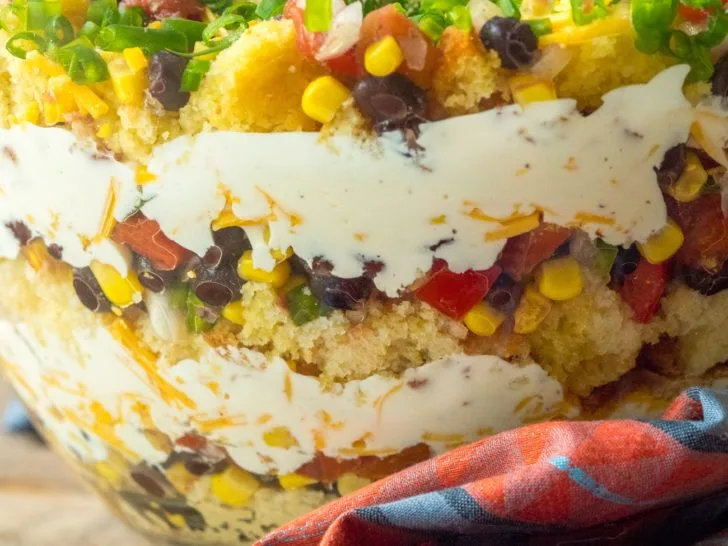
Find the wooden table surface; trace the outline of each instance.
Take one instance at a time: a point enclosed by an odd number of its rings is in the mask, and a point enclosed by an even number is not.
[[[0,432],[0,546],[146,546],[146,542],[129,530],[111,514],[94,494],[86,490],[60,459],[39,443],[28,437],[7,435]],[[0,412],[10,395],[9,388],[0,379]]]

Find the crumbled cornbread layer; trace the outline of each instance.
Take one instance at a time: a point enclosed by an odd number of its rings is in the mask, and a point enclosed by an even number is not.
[[[99,141],[100,146],[129,160],[143,162],[153,148],[182,134],[194,134],[206,130],[228,130],[262,132],[318,130],[318,124],[304,114],[300,104],[303,91],[308,84],[323,73],[323,68],[302,56],[297,47],[294,27],[290,20],[268,20],[253,25],[230,47],[217,56],[199,89],[180,112],[166,112],[153,100],[140,101],[139,105],[121,103],[110,81],[92,85],[92,90],[109,105],[108,111],[94,120],[70,110],[60,116],[78,136]],[[438,45],[442,54],[435,71],[430,97],[436,115],[460,115],[479,111],[510,100],[507,78],[514,72],[501,68],[497,53],[486,50],[473,34],[449,26]],[[559,97],[575,98],[581,107],[597,107],[604,92],[628,84],[645,82],[671,62],[665,58],[640,54],[634,47],[634,37],[630,31],[622,34],[598,37],[588,42],[567,46],[573,58],[555,81]],[[60,120],[42,109],[64,76],[60,67],[39,56],[23,61],[8,53],[5,46],[8,34],[0,30],[0,125],[6,127],[21,120],[51,125]],[[104,52],[109,61],[120,54]],[[343,124],[339,115],[337,130],[343,130]]]
[[[516,362],[530,358],[539,363],[572,393],[581,397],[588,396],[596,388],[617,381],[635,367],[644,344],[656,343],[665,336],[673,342],[670,377],[680,378],[701,376],[726,359],[728,344],[720,325],[728,322],[728,291],[707,298],[677,283],[672,285],[658,317],[648,326],[632,322],[631,313],[616,293],[595,277],[588,277],[584,292],[572,300],[556,303],[538,330],[528,336],[503,336],[485,342],[469,333],[461,323],[448,318],[423,303],[406,301],[389,303],[371,302],[360,312],[336,312],[301,326],[295,326],[286,310],[280,306],[277,293],[267,285],[251,282],[243,286],[243,327],[220,321],[213,330],[201,336],[187,335],[173,342],[158,337],[146,312],[133,318],[138,336],[166,362],[173,363],[186,358],[196,358],[207,344],[253,348],[269,356],[279,356],[298,366],[302,373],[319,374],[322,382],[335,382],[366,378],[374,373],[393,374],[451,354],[468,353],[500,354]],[[89,313],[74,294],[69,267],[57,262],[50,262],[37,271],[23,260],[2,260],[0,264],[0,283],[15,288],[4,296],[4,311],[18,317],[41,333],[49,328],[69,337],[75,327],[97,327],[111,316]]]

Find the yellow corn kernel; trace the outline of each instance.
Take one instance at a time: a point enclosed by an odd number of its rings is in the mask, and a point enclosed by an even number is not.
[[[580,265],[573,257],[568,256],[549,260],[541,265],[537,278],[537,285],[539,292],[550,300],[559,301],[569,300],[579,295],[583,289],[583,282]]]
[[[95,260],[91,262],[90,267],[102,290],[110,302],[120,307],[124,307],[134,302],[137,295],[141,292],[142,288],[134,272],[129,271],[127,277],[123,277],[113,266],[99,262]]]
[[[32,268],[37,271],[41,270],[45,265],[50,264],[53,260],[48,251],[44,243],[41,239],[35,239],[25,246],[23,248],[23,255]]]
[[[52,101],[43,101],[43,112],[44,122],[46,126],[52,126],[63,122],[64,118],[60,108],[56,102]]]
[[[100,461],[95,464],[95,471],[101,478],[115,489],[120,487],[122,482],[122,477],[119,471],[109,463],[105,461]]]
[[[70,78],[64,74],[65,75],[51,77],[48,81],[48,88],[55,102],[59,107],[62,114],[74,112],[78,109],[74,98],[73,87],[73,83]]]
[[[521,75],[509,78],[509,84],[515,102],[521,106],[525,107],[533,103],[557,99],[555,88],[552,82],[529,75]]]
[[[107,103],[100,98],[97,94],[88,87],[76,85],[73,90],[73,95],[78,108],[84,110],[90,114],[94,119],[98,119],[109,111],[109,107]]]
[[[291,267],[288,261],[279,262],[270,272],[261,269],[255,268],[253,264],[252,251],[249,250],[244,252],[238,263],[238,273],[241,278],[247,281],[259,282],[269,284],[276,288],[280,288],[287,282],[291,275]]]
[[[184,516],[178,512],[174,514],[168,514],[166,517],[168,522],[178,529],[183,529],[187,526],[187,522]]]
[[[518,334],[527,334],[535,331],[551,310],[552,304],[550,300],[542,295],[533,286],[528,286],[525,290],[514,315],[514,332]]]
[[[108,123],[103,123],[99,128],[96,134],[97,137],[104,139],[108,138],[112,133],[112,129],[111,124],[107,122]]]
[[[339,494],[343,496],[355,491],[372,483],[372,480],[358,476],[352,473],[345,473],[340,476],[336,483]]]
[[[135,73],[131,71],[123,57],[115,57],[108,63],[108,67],[114,91],[121,103],[127,105],[141,106],[143,101],[144,93],[147,87],[147,80],[144,72],[139,72]]]
[[[162,24],[162,22],[160,21],[154,21],[150,23],[149,22],[148,28],[157,29],[161,28]]]
[[[271,254],[277,262],[282,262],[289,258],[293,255],[293,250],[290,246],[283,251],[279,249],[271,249]]]
[[[304,113],[313,119],[321,123],[327,123],[332,120],[336,112],[349,95],[349,90],[337,80],[331,76],[320,76],[307,86],[302,96],[301,105]]]
[[[34,124],[38,124],[40,117],[40,109],[37,102],[31,101],[24,106],[21,120]]]
[[[147,166],[143,164],[139,164],[135,171],[135,181],[137,185],[144,185],[154,181],[157,179],[157,176],[149,172]]]
[[[625,15],[615,14],[582,26],[570,25],[558,31],[544,35],[539,38],[539,48],[542,49],[548,45],[555,44],[574,45],[589,42],[599,37],[622,34],[632,32],[632,27],[628,10]]]
[[[229,506],[242,506],[248,503],[250,500],[260,488],[260,484],[257,479],[247,472],[235,466],[230,466],[221,473],[212,476],[210,484],[212,494],[221,502]]]
[[[677,181],[667,189],[667,193],[680,202],[691,202],[699,197],[704,186],[708,179],[708,174],[704,168],[698,156],[692,151],[687,152],[685,169]]]
[[[684,240],[684,236],[679,226],[669,218],[666,226],[659,232],[650,237],[646,242],[642,243],[638,242],[637,247],[641,255],[651,264],[659,264],[671,258],[679,249],[682,245]]]
[[[148,61],[141,48],[137,47],[133,47],[131,48],[127,48],[123,50],[122,54],[130,70],[134,73],[144,70],[148,65]]]
[[[485,242],[510,238],[533,230],[540,225],[540,213],[536,212],[530,215],[517,218],[504,223],[502,228],[485,233]]]
[[[284,427],[275,427],[263,433],[263,439],[265,443],[271,447],[274,447],[284,449],[289,449],[299,445],[297,440],[292,435],[288,428]]]
[[[43,55],[38,51],[35,50],[27,53],[25,63],[28,66],[50,77],[64,75],[65,73],[62,66],[52,61]]]
[[[244,322],[243,310],[243,306],[241,301],[235,301],[228,304],[223,308],[222,313],[223,317],[232,322],[239,325],[243,325],[245,321]]]
[[[165,474],[167,479],[175,488],[181,494],[187,494],[198,480],[200,478],[190,473],[182,462],[177,462],[165,470]]]
[[[391,74],[396,71],[403,61],[404,57],[402,50],[394,37],[389,35],[384,38],[368,46],[365,52],[364,61],[366,71],[374,76],[383,77]]]
[[[470,331],[479,336],[488,336],[493,335],[504,320],[504,315],[494,309],[484,302],[480,302],[467,312],[463,319],[464,323]]]
[[[292,490],[299,489],[312,484],[317,483],[317,480],[301,474],[292,473],[292,474],[281,475],[278,479],[281,486],[284,490]]]

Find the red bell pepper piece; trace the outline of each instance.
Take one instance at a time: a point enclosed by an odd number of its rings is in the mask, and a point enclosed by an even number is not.
[[[415,294],[417,298],[431,305],[444,314],[456,319],[460,319],[475,305],[485,297],[502,271],[498,265],[484,271],[468,270],[462,273],[455,273],[449,270],[445,261],[437,259],[434,263],[428,279],[425,284],[416,290]]]
[[[660,301],[668,284],[670,267],[668,261],[660,264],[650,264],[646,259],[641,258],[635,271],[624,279],[624,283],[620,290],[620,294],[623,299],[632,309],[635,321],[645,324],[651,320],[660,308]]]
[[[113,230],[111,238],[118,243],[125,244],[138,254],[146,258],[158,269],[164,271],[171,271],[191,258],[194,254],[170,239],[164,234],[156,221],[146,218],[142,213],[138,212],[116,225]]]
[[[502,251],[498,264],[515,280],[521,280],[523,276],[530,274],[540,263],[551,257],[556,250],[571,236],[571,229],[554,224],[542,223],[534,230],[509,239]]]

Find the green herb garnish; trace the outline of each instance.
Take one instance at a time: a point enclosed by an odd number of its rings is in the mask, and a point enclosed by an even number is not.
[[[55,15],[47,23],[45,29],[45,35],[49,43],[58,46],[64,45],[72,41],[75,37],[74,30],[69,20],[65,17],[61,15]]]
[[[97,24],[97,25],[101,25],[108,10],[118,11],[117,0],[91,0],[88,7],[86,16],[87,20]]]
[[[197,91],[202,80],[211,67],[211,63],[209,60],[195,59],[191,59],[183,73],[181,82],[180,91],[185,92]]]
[[[41,35],[28,31],[24,31],[15,34],[6,42],[6,49],[14,56],[25,60],[28,52],[36,50],[41,52],[45,52],[48,46],[47,42]]]
[[[169,30],[119,25],[111,25],[100,29],[95,41],[96,46],[103,50],[109,51],[120,52],[127,48],[140,47],[147,54],[152,54],[164,50],[175,52],[189,52],[189,44],[186,36],[180,32]]]
[[[188,44],[193,44],[202,40],[202,36],[206,26],[204,23],[185,19],[170,18],[162,21],[161,29],[179,32],[187,37]]]
[[[574,23],[578,25],[586,25],[598,19],[604,18],[608,14],[608,10],[603,0],[591,0],[589,7],[585,6],[584,0],[570,0],[572,16]]]
[[[256,15],[262,19],[269,19],[282,14],[286,1],[287,0],[261,0],[256,9]]]
[[[523,21],[530,26],[535,36],[538,37],[552,33],[552,24],[551,19],[547,18],[537,18]]]
[[[304,284],[297,287],[289,291],[286,295],[286,304],[292,320],[296,326],[300,326],[317,318],[322,315],[320,303],[317,298],[313,296],[308,286]]]

